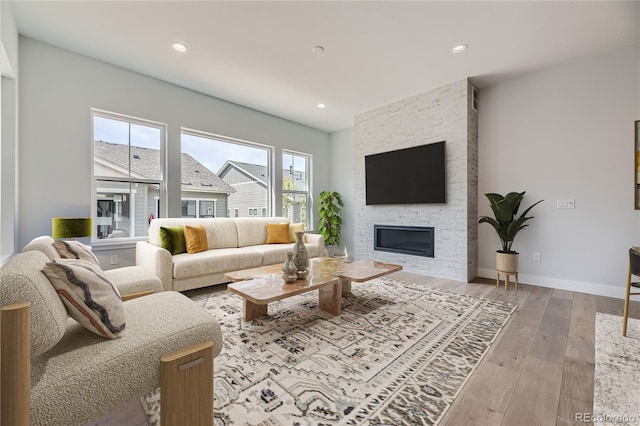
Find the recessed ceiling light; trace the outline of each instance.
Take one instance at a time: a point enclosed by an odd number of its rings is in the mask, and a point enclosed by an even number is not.
[[[320,54],[324,53],[325,49],[323,46],[317,45],[312,48],[312,52],[315,54]]]
[[[454,46],[452,49],[452,53],[460,53],[465,51],[469,46],[466,44],[461,44]]]
[[[327,106],[323,103],[319,103],[317,106],[318,108],[323,109]]]
[[[188,50],[188,46],[182,43],[176,42],[175,42],[171,44],[172,48],[177,51],[183,53],[187,51]]]

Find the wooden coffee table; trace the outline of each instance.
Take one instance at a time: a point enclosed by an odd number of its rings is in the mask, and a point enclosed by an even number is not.
[[[234,282],[226,286],[229,291],[242,297],[244,305],[244,320],[249,321],[268,315],[268,303],[311,291],[319,290],[319,308],[334,315],[341,315],[342,295],[350,294],[352,282],[365,282],[401,270],[402,266],[379,262],[362,260],[353,262],[346,262],[340,258],[322,258],[310,259],[309,276],[304,280],[299,280],[292,284],[285,283],[281,276],[282,272],[280,264],[237,271],[226,274],[226,278]]]

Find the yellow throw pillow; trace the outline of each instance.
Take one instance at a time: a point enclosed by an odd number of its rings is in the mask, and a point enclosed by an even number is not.
[[[184,231],[186,246],[187,253],[191,254],[200,252],[208,250],[208,243],[206,231],[203,225],[197,226],[186,226]]]
[[[267,224],[267,244],[282,244],[289,243],[289,223],[283,224]]]
[[[295,232],[300,231],[304,231],[304,223],[293,223],[289,224],[289,242],[292,243],[296,242],[296,236]],[[303,235],[303,239],[304,241],[304,237]]]

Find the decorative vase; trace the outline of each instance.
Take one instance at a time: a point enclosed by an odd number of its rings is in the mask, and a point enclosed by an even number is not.
[[[304,279],[307,277],[308,273],[309,260],[307,251],[302,239],[304,232],[302,231],[295,231],[296,241],[294,245],[293,252],[293,262],[297,268],[296,274],[298,279]]]
[[[285,283],[294,283],[297,279],[297,267],[293,261],[293,252],[286,252],[287,258],[284,263],[282,267],[283,274],[282,277]]]

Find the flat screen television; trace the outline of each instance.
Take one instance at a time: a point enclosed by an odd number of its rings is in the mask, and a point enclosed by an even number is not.
[[[445,191],[446,187],[445,152],[445,141],[434,143],[398,150],[365,156],[366,205],[397,204],[442,203],[446,202]]]

